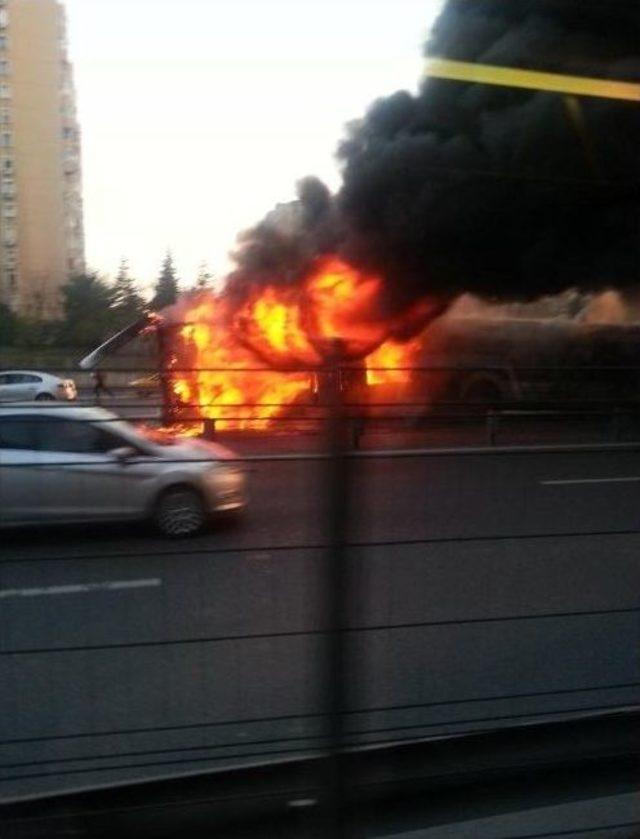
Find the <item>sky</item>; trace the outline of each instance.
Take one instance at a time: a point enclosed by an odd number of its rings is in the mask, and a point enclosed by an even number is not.
[[[167,248],[172,250],[183,288],[193,286],[200,264],[207,261],[210,272],[221,278],[232,266],[229,256],[237,234],[259,220],[274,204],[294,198],[296,181],[308,174],[318,175],[334,190],[341,182],[333,153],[348,121],[362,115],[372,100],[401,88],[415,90],[421,70],[421,47],[443,0],[134,0],[66,0],[71,58],[74,64],[83,142],[85,221],[88,266],[113,277],[123,256],[143,290],[150,290]]]

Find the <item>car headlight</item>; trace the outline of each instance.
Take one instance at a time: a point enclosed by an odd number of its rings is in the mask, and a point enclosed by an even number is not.
[[[244,475],[243,471],[234,465],[222,464],[217,464],[212,468],[208,469],[205,474],[205,479],[209,484],[219,488],[235,488],[241,485],[243,481]]]

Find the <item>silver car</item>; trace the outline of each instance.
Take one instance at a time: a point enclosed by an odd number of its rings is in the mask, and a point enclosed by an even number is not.
[[[55,400],[72,401],[77,398],[77,391],[75,383],[72,379],[65,379],[46,373],[22,370],[6,370],[0,372],[0,402],[43,401],[51,401]]]
[[[59,406],[43,407],[0,407],[0,526],[140,519],[150,519],[161,533],[170,537],[189,536],[201,531],[213,513],[238,513],[246,504],[246,477],[231,451],[215,443],[141,430],[102,409]]]

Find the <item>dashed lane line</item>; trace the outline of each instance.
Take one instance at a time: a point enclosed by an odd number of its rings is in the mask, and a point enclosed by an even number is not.
[[[42,587],[10,589],[0,590],[0,600],[16,598],[28,598],[73,595],[100,592],[127,591],[149,588],[156,588],[162,586],[162,580],[158,578],[108,581],[93,583],[84,583]]]
[[[629,483],[640,482],[640,476],[625,476],[623,477],[584,478],[574,479],[550,479],[540,481],[540,485],[548,486],[588,485],[593,484],[620,483]]]

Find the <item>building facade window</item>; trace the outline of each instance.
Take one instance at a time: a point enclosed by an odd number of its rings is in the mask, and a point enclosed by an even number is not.
[[[9,16],[7,8],[0,8],[0,29],[4,29],[8,26],[9,20]]]
[[[6,83],[0,83],[0,99],[10,99],[12,94],[10,85]]]
[[[8,39],[6,35],[2,34],[1,36],[0,34],[0,51],[5,51],[8,47]]]
[[[13,135],[9,132],[2,132],[0,135],[0,145],[5,148],[11,147],[13,143]]]

